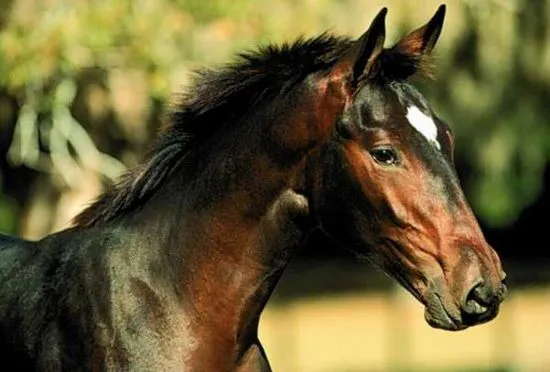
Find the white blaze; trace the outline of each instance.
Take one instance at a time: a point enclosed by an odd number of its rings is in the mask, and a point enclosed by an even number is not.
[[[406,117],[410,124],[430,142],[440,150],[441,150],[441,146],[437,139],[438,130],[433,118],[427,115],[421,111],[418,107],[414,106],[408,106]]]

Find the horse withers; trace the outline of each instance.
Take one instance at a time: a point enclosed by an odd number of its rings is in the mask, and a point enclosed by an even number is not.
[[[258,338],[259,317],[284,270],[312,229],[320,228],[346,248],[375,262],[426,306],[426,319],[431,326],[448,330],[459,330],[494,319],[505,294],[504,276],[498,256],[487,243],[461,189],[453,164],[453,134],[408,79],[425,72],[443,24],[445,9],[442,5],[426,25],[404,36],[394,46],[384,49],[386,9],[381,10],[365,33],[356,41],[327,34],[240,55],[234,63],[199,73],[193,86],[173,111],[172,120],[145,161],[107,191],[77,217],[73,227],[33,242],[4,236],[0,238],[0,365],[20,370],[75,371],[270,371],[269,363]]]

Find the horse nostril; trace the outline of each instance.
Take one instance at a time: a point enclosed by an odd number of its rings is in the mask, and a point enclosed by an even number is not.
[[[480,282],[473,287],[468,293],[466,297],[463,311],[470,315],[479,315],[483,314],[487,312],[489,303],[488,304],[487,298],[484,287],[485,287],[483,282]]]
[[[494,318],[499,313],[499,305],[505,298],[507,289],[505,284],[501,283],[494,285],[484,280],[484,278],[478,277],[478,278],[474,285],[465,293],[465,297],[463,299],[461,311],[462,320],[465,325],[473,325],[486,322]]]

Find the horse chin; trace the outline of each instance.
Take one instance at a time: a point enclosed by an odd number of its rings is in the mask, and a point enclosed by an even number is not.
[[[469,327],[463,323],[460,311],[457,307],[451,304],[447,304],[438,293],[433,292],[427,297],[429,297],[425,302],[425,319],[431,327],[448,331],[461,331]]]

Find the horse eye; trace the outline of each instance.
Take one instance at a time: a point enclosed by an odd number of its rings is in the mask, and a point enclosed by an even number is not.
[[[387,148],[382,148],[378,149],[375,149],[370,152],[374,160],[380,164],[385,165],[392,165],[396,164],[398,159],[396,154],[394,150]]]

